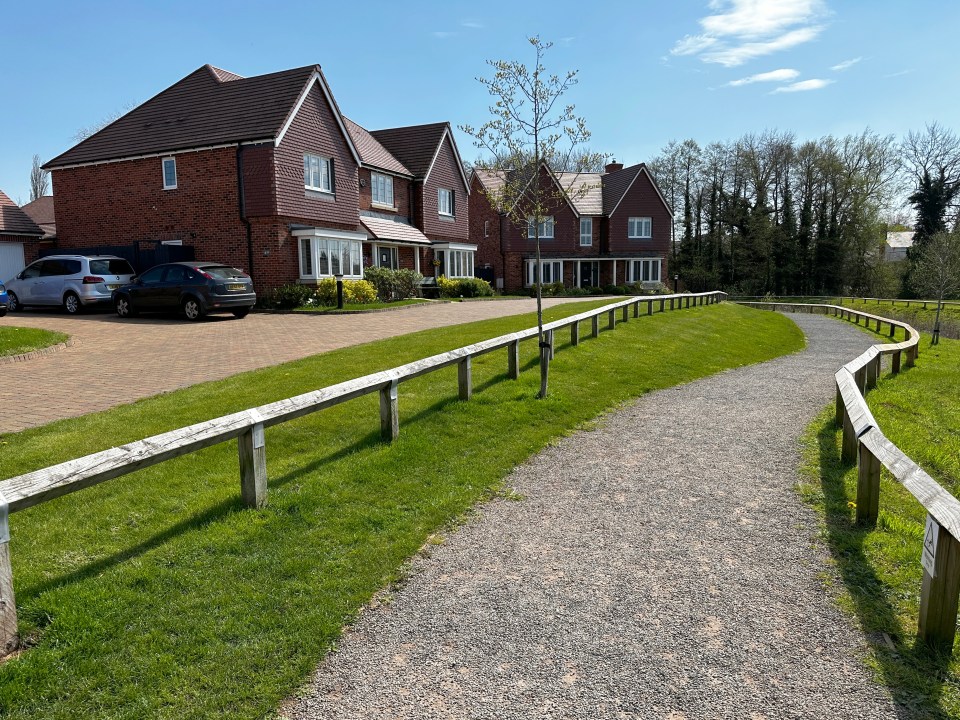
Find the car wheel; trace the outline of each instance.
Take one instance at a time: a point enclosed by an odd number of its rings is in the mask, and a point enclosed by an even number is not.
[[[251,310],[248,306],[243,308],[238,308],[233,310],[232,313],[237,319],[241,319],[247,316]]]
[[[22,307],[19,302],[18,298],[15,293],[8,291],[8,309],[11,313],[22,309]]]
[[[116,314],[121,318],[128,318],[136,315],[129,298],[125,296],[118,296],[115,301],[115,306]]]
[[[69,314],[74,315],[79,314],[82,308],[82,305],[79,298],[75,292],[67,292],[63,299],[63,309]]]
[[[188,298],[183,301],[182,308],[184,314],[188,320],[195,321],[202,319],[205,313],[199,301],[194,298]]]

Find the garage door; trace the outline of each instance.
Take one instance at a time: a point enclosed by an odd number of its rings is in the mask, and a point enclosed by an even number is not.
[[[23,244],[21,243],[0,242],[0,283],[5,283],[17,275],[25,266]]]

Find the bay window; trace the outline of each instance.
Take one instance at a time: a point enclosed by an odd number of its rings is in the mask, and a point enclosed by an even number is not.
[[[538,272],[537,264],[535,260],[526,260],[526,286],[532,286],[538,283],[549,284],[563,282],[563,261],[557,261],[545,260],[541,262],[540,272]]]
[[[661,279],[661,264],[662,260],[658,258],[648,259],[632,260],[628,261],[627,282],[659,282]]]
[[[361,242],[357,240],[320,237],[300,237],[300,279],[317,279],[341,274],[346,277],[359,279],[363,277]]]
[[[450,243],[434,244],[434,258],[439,265],[437,274],[451,278],[474,278],[476,246],[470,244]]]

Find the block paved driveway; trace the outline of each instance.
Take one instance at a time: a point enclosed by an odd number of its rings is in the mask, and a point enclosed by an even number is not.
[[[104,409],[171,390],[344,347],[422,330],[536,311],[534,299],[506,300],[432,304],[370,314],[312,316],[287,314],[253,314],[239,321],[229,316],[213,316],[197,324],[173,317],[150,317],[122,320],[104,311],[72,318],[55,312],[27,311],[0,317],[0,326],[34,327],[69,333],[74,345],[51,354],[21,362],[0,364],[0,433],[12,432]],[[544,307],[583,300],[579,298],[544,298]]]

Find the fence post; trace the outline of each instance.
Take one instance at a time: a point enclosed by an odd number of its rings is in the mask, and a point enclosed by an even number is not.
[[[674,299],[672,296],[670,299],[670,310],[673,311],[674,309]],[[662,310],[662,305],[661,308]]]
[[[592,326],[591,333],[593,338],[599,338],[599,315],[594,314],[591,318]]]
[[[389,442],[396,440],[399,434],[398,401],[398,382],[395,379],[380,389],[380,406],[381,438]]]
[[[690,300],[691,300],[690,296],[685,296],[684,300],[685,304],[684,306],[687,310],[690,306]]]
[[[520,341],[516,340],[507,345],[508,363],[508,375],[510,379],[515,380],[519,379],[519,355]]]
[[[845,410],[845,405],[840,388],[839,381],[836,384],[836,399],[835,420],[838,427],[842,427]]]
[[[895,334],[895,329],[896,327],[893,322],[890,322],[890,329],[889,336],[890,338],[894,338]]]
[[[251,409],[250,414],[255,422],[238,436],[238,451],[241,480],[241,495],[244,503],[247,507],[257,509],[264,507],[267,501],[267,483],[264,426],[257,411]]]
[[[18,647],[18,624],[13,585],[12,569],[9,548],[9,538],[8,505],[4,496],[0,492],[0,657],[6,656]]]
[[[633,317],[635,318],[639,318],[640,312],[640,300],[637,300],[633,305]]]
[[[571,330],[571,345],[575,346],[579,345],[579,322],[575,322],[570,326]]]
[[[919,635],[928,644],[949,652],[953,645],[956,628],[958,601],[960,594],[960,543],[938,524],[938,534],[934,564],[935,574],[932,578],[924,568],[920,602],[919,625]]]
[[[906,367],[913,367],[915,362],[916,354],[916,344],[906,350],[907,357],[906,358]]]
[[[892,374],[899,374],[901,367],[901,351],[897,350],[891,354],[891,370]]]
[[[664,312],[665,308],[665,299],[661,299],[660,302],[660,306],[659,310],[661,313]]]
[[[465,401],[470,399],[472,395],[472,356],[466,356],[458,362],[458,389],[459,399]]]
[[[654,301],[650,300],[647,303],[648,307],[647,308],[647,314],[648,316],[652,315],[653,311],[653,302]],[[638,302],[638,306],[639,308],[639,304]]]
[[[622,322],[628,322],[629,318],[629,305],[624,305],[622,308]]]
[[[608,313],[608,328],[611,330],[615,328],[616,321],[615,314],[615,310],[610,310]]]
[[[859,441],[859,458],[856,512],[856,522],[874,524],[878,518],[881,467],[880,461],[876,457],[867,447],[865,443]]]
[[[877,383],[878,369],[876,362],[881,356],[879,354],[876,359],[869,362],[865,367],[865,389],[871,389],[875,388]]]
[[[844,405],[843,420],[843,433],[841,457],[844,462],[851,463],[855,463],[857,456],[857,440],[852,423]]]
[[[867,387],[866,384],[866,366],[862,367],[854,373],[854,378],[857,386],[860,391],[861,395],[865,395]]]

